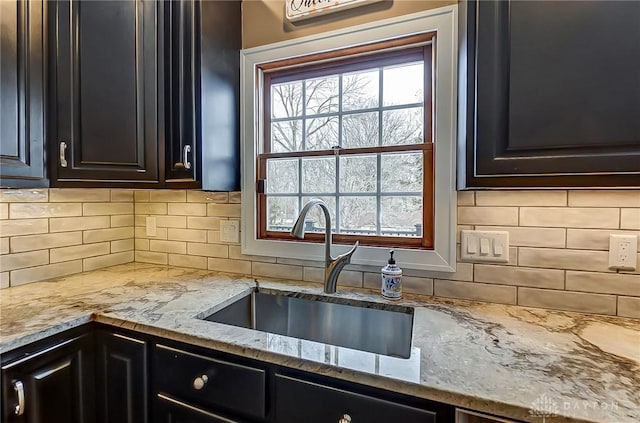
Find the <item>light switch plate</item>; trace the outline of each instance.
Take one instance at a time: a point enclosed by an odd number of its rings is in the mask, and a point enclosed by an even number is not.
[[[505,231],[486,231],[464,230],[461,233],[461,259],[467,261],[484,262],[509,263],[509,233]]]
[[[157,222],[156,217],[152,216],[147,216],[146,219],[146,236],[156,236],[157,234]]]
[[[240,241],[239,232],[239,220],[220,220],[220,240],[224,242],[229,242],[236,243]]]

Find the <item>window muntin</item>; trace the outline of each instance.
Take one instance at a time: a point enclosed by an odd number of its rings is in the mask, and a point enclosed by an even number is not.
[[[263,152],[258,155],[258,179],[266,179],[266,189],[258,194],[258,237],[265,239],[291,239],[289,232],[302,206],[311,198],[321,198],[330,206],[334,238],[338,242],[353,242],[354,237],[366,245],[395,245],[418,248],[433,248],[433,170],[431,74],[432,70],[431,44],[401,50],[385,51],[323,64],[309,64],[284,70],[273,64],[264,77],[264,137]],[[310,216],[306,240],[322,241],[325,224],[323,215],[314,211]]]

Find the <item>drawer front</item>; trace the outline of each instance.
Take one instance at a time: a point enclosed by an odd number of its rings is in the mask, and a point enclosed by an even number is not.
[[[163,345],[157,344],[154,350],[154,370],[155,390],[181,400],[201,406],[215,408],[261,418],[265,416],[265,394],[266,378],[264,370],[235,364],[184,351]]]
[[[328,423],[337,422],[345,415],[349,415],[352,423],[400,422],[405,423],[436,423],[436,413],[334,388],[281,375],[276,375],[276,406],[275,410],[278,423],[297,423],[301,422],[310,423],[317,422]]]
[[[238,421],[228,419],[224,417],[198,408],[158,393],[156,400],[156,414],[155,421],[169,423],[239,423]]]

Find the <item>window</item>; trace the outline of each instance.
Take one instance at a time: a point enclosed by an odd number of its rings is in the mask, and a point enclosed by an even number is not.
[[[386,262],[389,246],[397,250],[403,267],[448,272],[455,270],[455,241],[456,203],[455,180],[457,52],[457,5],[452,5],[424,12],[245,50],[241,59],[242,225],[242,252],[246,254],[317,260],[323,260],[324,220],[319,209],[311,213],[304,242],[292,239],[289,233],[301,207],[311,198],[322,198],[331,207],[334,238],[334,255],[343,252],[357,239],[362,243],[351,263],[377,266]]]
[[[264,78],[263,99],[264,123],[263,152],[258,155],[258,236],[264,239],[293,239],[289,233],[303,205],[311,198],[322,198],[329,206],[335,242],[353,243],[357,239],[364,245],[399,246],[418,248],[433,248],[433,182],[431,94],[432,56],[431,40],[433,33],[388,42],[378,43],[357,49],[357,56],[349,49],[301,58],[295,67],[287,60],[263,65]],[[317,208],[308,215],[306,240],[323,241],[325,228],[324,214]]]

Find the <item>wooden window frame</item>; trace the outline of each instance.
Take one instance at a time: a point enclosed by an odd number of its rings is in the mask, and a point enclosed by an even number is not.
[[[287,241],[302,241],[285,232],[267,230],[267,196],[260,181],[266,180],[266,164],[268,159],[334,156],[334,150],[321,150],[275,153],[270,151],[271,145],[271,132],[270,88],[272,84],[315,77],[345,73],[355,70],[386,66],[420,60],[424,62],[424,123],[424,139],[422,143],[358,148],[341,148],[339,152],[340,156],[400,152],[422,152],[423,160],[422,216],[422,237],[406,237],[333,233],[334,243],[350,244],[358,240],[362,245],[384,247],[397,247],[417,249],[434,249],[434,164],[433,121],[433,77],[435,60],[432,44],[435,33],[427,33],[377,43],[267,63],[259,65],[264,77],[262,96],[263,123],[262,132],[263,136],[262,151],[256,157],[257,175],[256,188],[257,220],[257,234],[259,239]],[[324,233],[307,232],[304,241],[318,243],[324,242]],[[381,110],[385,107],[381,104],[376,109]],[[376,192],[377,198],[381,194]]]

